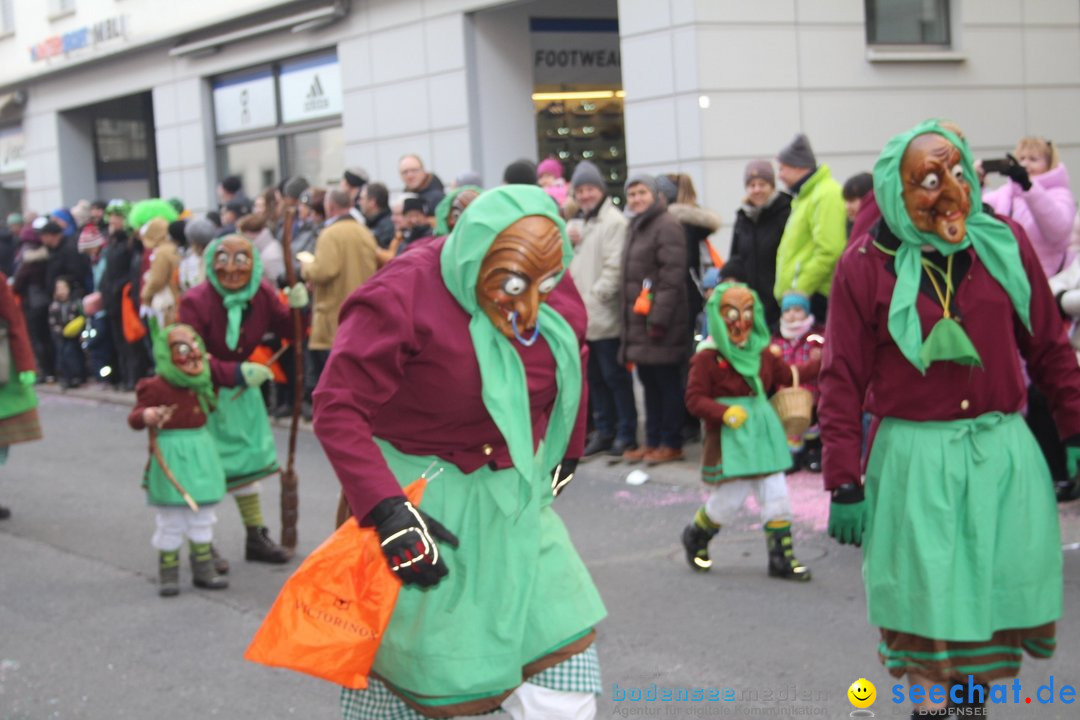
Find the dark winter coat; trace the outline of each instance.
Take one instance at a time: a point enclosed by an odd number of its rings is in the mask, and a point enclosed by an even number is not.
[[[684,230],[687,246],[687,262],[688,270],[686,277],[688,300],[688,310],[691,326],[703,308],[704,302],[700,283],[701,277],[701,244],[706,241],[710,235],[720,229],[722,223],[720,217],[707,209],[688,204],[675,203],[669,206],[668,210],[680,223]]]
[[[126,232],[120,231],[113,235],[108,246],[105,251],[106,267],[101,279],[100,288],[106,313],[121,313],[123,288],[128,281],[128,276],[130,272],[132,251],[128,243],[128,238]]]
[[[92,284],[92,273],[89,260],[85,254],[79,253],[74,239],[64,236],[58,246],[49,250],[46,273],[46,288],[51,298],[55,288],[55,283],[58,278],[68,277],[73,296],[82,296]]]
[[[756,291],[763,304],[767,326],[775,327],[780,317],[780,308],[773,292],[775,282],[777,250],[791,209],[791,197],[781,192],[774,195],[770,202],[761,209],[755,220],[752,216],[752,209],[745,204],[738,210],[733,231],[730,259],[721,273],[723,277],[735,279],[744,282]]]
[[[394,225],[391,211],[386,209],[367,219],[367,224],[380,248],[385,249],[389,247],[396,233],[396,229]]]
[[[686,275],[687,271],[686,240],[682,225],[667,211],[661,199],[631,221],[623,262],[622,279],[622,344],[620,348],[620,361],[649,365],[678,364],[688,356],[691,324],[689,318]],[[652,306],[648,317],[633,313],[633,307],[646,279],[651,280]]]

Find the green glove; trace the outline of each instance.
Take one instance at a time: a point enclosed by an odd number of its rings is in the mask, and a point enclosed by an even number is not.
[[[866,517],[866,504],[862,488],[856,485],[849,484],[840,487],[833,491],[828,524],[828,535],[836,540],[841,544],[851,544],[857,546],[861,546]]]
[[[268,381],[273,380],[273,373],[269,367],[258,363],[244,362],[240,366],[240,372],[243,380],[248,387],[257,387]]]
[[[1075,480],[1080,466],[1080,446],[1066,446],[1066,453],[1067,475],[1069,480]]]
[[[30,387],[36,385],[37,376],[36,372],[32,370],[19,371],[18,380],[21,385],[25,387]]]
[[[308,305],[309,301],[309,295],[305,285],[302,283],[298,283],[285,290],[289,307],[293,309],[299,309]]]

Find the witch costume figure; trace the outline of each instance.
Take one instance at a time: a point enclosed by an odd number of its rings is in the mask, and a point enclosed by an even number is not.
[[[601,689],[593,628],[606,614],[598,593],[551,502],[570,479],[584,444],[583,351],[586,316],[580,296],[564,273],[573,252],[551,199],[538,187],[508,186],[484,192],[467,207],[450,236],[414,248],[381,271],[350,297],[341,310],[341,325],[325,371],[314,394],[316,432],[336,472],[353,515],[378,533],[389,565],[403,584],[365,691],[342,690],[342,709],[345,720],[438,717],[479,714],[501,707],[515,718],[593,718]],[[412,507],[400,489],[434,465],[444,471],[427,486],[420,507]]]
[[[1023,654],[1047,659],[1055,650],[1055,622],[1062,613],[1062,557],[1055,500],[1044,457],[1020,414],[1026,400],[1023,360],[1033,381],[1051,402],[1054,419],[1074,459],[1080,442],[1080,374],[1037,256],[1020,226],[983,212],[969,146],[954,125],[927,121],[889,140],[874,167],[874,189],[882,218],[843,255],[834,277],[821,378],[819,414],[824,444],[824,482],[832,497],[828,533],[843,543],[861,544],[869,621],[880,628],[879,657],[891,675],[925,686],[941,684],[950,695],[916,704],[914,716],[949,713],[949,707],[980,706],[1005,689],[986,685],[1018,675]],[[864,484],[860,467],[861,417],[864,408],[874,416]]]
[[[246,361],[268,332],[283,338],[292,338],[293,326],[290,308],[304,307],[309,300],[306,288],[300,282],[287,290],[288,307],[280,301],[274,289],[264,281],[260,257],[250,240],[240,235],[229,235],[212,241],[204,252],[207,279],[184,294],[181,300],[179,317],[202,337],[211,356],[209,361],[211,376],[217,387],[242,389],[224,391],[208,421],[208,427],[217,447],[226,476],[228,492],[235,497],[246,531],[245,560],[285,564],[292,553],[271,540],[262,515],[259,480],[280,471],[266,406],[259,387],[274,377],[267,365]],[[228,572],[228,563],[215,552],[215,560],[219,572]]]
[[[37,398],[34,388],[37,378],[35,360],[23,312],[16,303],[14,294],[4,274],[0,272],[0,351],[4,356],[0,358],[0,466],[5,465],[10,445],[41,439],[42,431],[37,411]],[[0,504],[0,521],[10,517],[10,509]]]
[[[212,530],[217,518],[213,508],[225,495],[225,475],[212,438],[207,429],[207,418],[217,402],[203,341],[190,326],[173,324],[161,331],[151,322],[156,375],[139,381],[136,387],[136,403],[127,420],[134,430],[148,429],[150,436],[150,454],[143,481],[149,504],[156,508],[156,529],[151,543],[159,552],[159,595],[167,597],[179,594],[179,556],[185,537],[189,542],[193,582],[196,587],[214,590],[228,588],[228,580],[216,571],[211,553]]]
[[[780,357],[769,351],[770,337],[765,321],[763,305],[755,292],[742,283],[728,282],[717,286],[705,306],[709,334],[691,360],[685,401],[690,413],[706,422],[702,461],[702,480],[711,489],[710,496],[681,534],[688,565],[701,573],[713,567],[707,546],[724,525],[733,521],[750,493],[755,494],[766,536],[768,553],[768,574],[772,577],[808,582],[812,573],[795,558],[791,533],[792,514],[784,472],[793,465],[784,428],[767,396],[793,381],[792,369]],[[814,378],[821,362],[813,359],[796,367],[801,377]]]

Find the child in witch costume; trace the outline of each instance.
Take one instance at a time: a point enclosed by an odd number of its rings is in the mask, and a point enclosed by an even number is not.
[[[791,467],[791,456],[783,428],[767,394],[792,383],[792,369],[768,349],[770,340],[761,303],[755,292],[742,283],[727,282],[717,286],[705,306],[710,337],[703,341],[691,361],[685,402],[690,412],[706,422],[702,462],[702,480],[713,489],[705,505],[698,509],[692,522],[683,530],[682,540],[691,569],[708,572],[712,565],[707,546],[723,525],[734,519],[750,492],[754,493],[761,510],[769,554],[768,573],[771,577],[803,581],[810,580],[810,571],[794,557],[791,534],[791,513],[784,471]],[[796,366],[801,377],[814,378],[821,361],[814,359]]]
[[[874,167],[874,189],[882,219],[854,241],[838,263],[832,287],[820,390],[819,414],[824,444],[824,481],[832,496],[828,533],[842,543],[861,544],[869,621],[880,628],[879,656],[890,674],[924,686],[963,684],[963,691],[944,700],[920,699],[912,717],[950,714],[950,707],[1004,701],[1004,687],[987,685],[1018,674],[1024,652],[1040,659],[1052,656],[1063,599],[1062,558],[1056,505],[1045,459],[1020,413],[1027,398],[1023,368],[1051,403],[1054,418],[1073,463],[1080,455],[1080,373],[1035,251],[1020,226],[985,213],[977,190],[978,180],[967,143],[955,127],[931,119],[889,140]],[[859,455],[863,406],[875,417],[863,486]]]
[[[784,360],[788,366],[807,362],[815,357],[820,358],[824,331],[811,312],[810,298],[797,290],[789,290],[782,295],[780,305],[781,315],[778,332],[772,339],[770,351]],[[804,468],[812,472],[821,472],[821,453],[820,430],[816,420],[816,408],[812,424],[800,435],[787,437],[793,457],[793,470]],[[818,396],[816,384],[812,380],[799,376],[800,386],[814,394],[815,406]]]
[[[264,365],[246,361],[268,332],[283,338],[292,338],[293,328],[290,308],[305,307],[308,302],[308,293],[301,282],[286,290],[288,308],[279,300],[273,288],[263,280],[260,256],[249,239],[235,234],[213,240],[204,252],[207,280],[186,292],[181,299],[179,317],[203,337],[210,354],[210,372],[215,385],[226,388],[238,386],[242,389],[224,392],[208,421],[208,428],[217,446],[226,475],[228,492],[235,497],[247,534],[245,549],[245,560],[280,564],[289,561],[290,552],[272,541],[262,515],[259,479],[279,472],[276,450],[264,401],[259,386],[273,378],[272,370]],[[227,572],[228,563],[214,552],[219,572]]]
[[[135,430],[149,429],[151,453],[143,480],[149,504],[156,507],[156,529],[151,542],[159,552],[159,595],[166,597],[179,594],[179,555],[185,536],[190,544],[190,558],[195,586],[207,589],[225,589],[229,582],[215,570],[211,550],[212,530],[216,517],[213,507],[225,495],[225,475],[207,427],[207,418],[216,402],[209,364],[201,339],[190,326],[176,324],[159,331],[155,322],[151,322],[156,376],[140,380],[136,387],[136,405],[129,415],[128,424]]]

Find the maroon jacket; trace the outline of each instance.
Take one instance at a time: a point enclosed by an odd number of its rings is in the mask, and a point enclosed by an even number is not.
[[[31,345],[23,312],[16,303],[15,295],[7,282],[7,276],[0,272],[0,320],[6,321],[8,328],[8,336],[13,361],[12,376],[22,371],[35,370],[36,364]],[[16,383],[18,379],[12,378]]]
[[[468,474],[488,463],[499,469],[512,467],[508,447],[481,400],[481,375],[468,328],[470,317],[445,287],[441,275],[440,254],[445,241],[441,238],[420,244],[387,265],[350,296],[341,308],[339,329],[328,361],[314,394],[314,429],[338,477],[353,514],[362,519],[379,501],[402,493],[372,437],[379,437],[408,454],[439,456]],[[544,435],[557,390],[555,361],[543,338],[528,349],[514,342],[525,367],[530,397],[534,447]],[[572,280],[566,275],[547,300],[568,322],[578,336],[584,370],[586,312]],[[580,458],[584,442],[586,402],[583,376],[583,394],[566,457]]]
[[[691,414],[704,420],[709,431],[723,427],[723,415],[729,406],[716,402],[714,398],[751,396],[753,391],[745,379],[735,371],[717,350],[701,350],[691,358],[685,402]],[[762,351],[759,375],[765,395],[771,395],[782,386],[790,386],[793,381],[790,365],[767,348]],[[820,365],[820,360],[811,360],[804,364],[796,364],[801,378],[811,379],[816,376]]]
[[[959,321],[981,356],[983,367],[971,367],[948,362],[934,362],[923,376],[902,354],[889,333],[887,322],[895,281],[890,257],[874,246],[872,233],[855,239],[837,264],[830,297],[818,410],[824,448],[824,480],[826,489],[860,481],[861,414],[864,408],[876,418],[892,417],[915,421],[946,421],[974,418],[989,412],[1019,413],[1026,404],[1026,386],[1021,366],[1025,360],[1031,379],[1050,401],[1059,433],[1065,439],[1080,432],[1080,373],[1041,265],[1022,228],[1010,220],[1005,220],[1017,237],[1021,260],[1031,285],[1030,315],[1031,334],[1024,328],[1003,288],[995,281],[970,247],[966,251],[971,266],[956,286],[953,308]],[[943,312],[938,302],[920,290],[916,302],[924,339]]]
[[[208,280],[186,292],[181,299],[178,321],[190,325],[201,336],[210,355],[211,375],[215,385],[230,387],[236,386],[236,370],[240,363],[245,361],[260,343],[265,334],[272,333],[281,338],[291,339],[293,335],[293,325],[290,309],[282,302],[268,283],[263,281],[243,312],[239,341],[235,350],[230,350],[226,344],[227,315],[222,298]]]
[[[196,393],[192,390],[173,386],[158,375],[139,380],[136,386],[136,404],[129,415],[128,421],[131,428],[142,431],[146,426],[141,415],[146,408],[164,405],[177,405],[176,409],[163,429],[193,429],[206,425],[206,417],[199,404]],[[229,402],[229,393],[223,393],[220,402]]]

